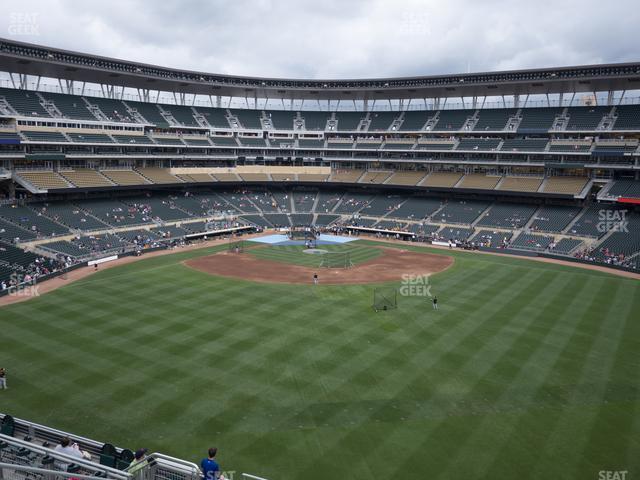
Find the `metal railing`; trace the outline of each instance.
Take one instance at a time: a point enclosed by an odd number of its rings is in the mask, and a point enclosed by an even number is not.
[[[0,463],[0,479],[5,480],[22,480],[42,478],[49,480],[73,478],[73,479],[92,480],[104,480],[104,476],[84,475],[75,473],[60,471],[53,471],[49,469],[4,463]]]
[[[16,479],[45,480],[54,479],[57,474],[73,473],[75,478],[81,476],[106,478],[116,480],[131,480],[131,475],[126,472],[102,465],[85,458],[78,458],[64,454],[46,446],[0,434],[0,462],[3,466],[0,470],[0,479]],[[44,472],[34,471],[28,471],[28,469],[44,470]],[[16,472],[28,472],[27,476]]]

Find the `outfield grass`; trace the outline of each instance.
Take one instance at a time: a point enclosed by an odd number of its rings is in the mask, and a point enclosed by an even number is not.
[[[628,470],[627,480],[640,477],[640,282],[602,273],[503,257],[435,250],[429,252],[456,256],[456,265],[431,279],[442,310],[433,312],[425,298],[400,298],[399,310],[376,313],[371,310],[371,286],[266,285],[213,277],[183,266],[180,261],[213,251],[209,249],[154,258],[97,273],[77,283],[28,302],[0,308],[0,364],[8,366],[10,390],[0,392],[0,411],[133,449],[143,446],[198,462],[207,447],[218,445],[221,465],[228,470],[247,471],[273,480],[342,478],[347,479],[597,479],[600,470]]]
[[[311,267],[317,267],[321,264],[323,255],[304,253],[306,249],[304,246],[288,245],[284,246],[273,245],[271,246],[262,246],[246,250],[252,255],[261,259],[274,261]],[[348,244],[322,245],[317,247],[330,253],[348,253],[352,264],[355,265],[374,259],[381,255],[381,250],[370,245],[356,244],[351,243]]]

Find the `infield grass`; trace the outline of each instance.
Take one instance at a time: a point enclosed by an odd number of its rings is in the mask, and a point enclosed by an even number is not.
[[[246,251],[251,254],[261,259],[310,267],[317,267],[321,264],[323,255],[317,254],[305,253],[306,248],[302,246],[289,245],[283,246],[274,245],[272,246],[262,246],[255,248],[251,248]],[[317,249],[327,251],[327,253],[348,253],[352,264],[355,265],[374,259],[380,256],[382,252],[380,249],[375,247],[351,243],[349,244],[323,245],[318,246]]]
[[[7,366],[10,390],[0,391],[0,411],[128,448],[145,447],[198,462],[209,446],[217,445],[223,469],[254,473],[272,480],[375,479],[598,479],[600,470],[627,470],[629,480],[640,475],[640,282],[603,273],[503,257],[401,246],[455,257],[456,263],[447,271],[431,277],[432,291],[439,297],[440,311],[434,313],[425,297],[400,297],[398,310],[374,313],[371,307],[373,286],[328,286],[260,284],[211,276],[184,266],[180,261],[226,248],[192,251],[154,258],[110,269],[28,302],[0,308],[0,365]],[[352,246],[363,248],[377,244],[361,240]]]

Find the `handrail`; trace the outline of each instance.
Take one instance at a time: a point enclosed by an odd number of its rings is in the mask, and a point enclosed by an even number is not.
[[[80,474],[61,471],[54,471],[47,469],[22,465],[13,464],[5,463],[0,463],[0,471],[6,469],[29,472],[34,473],[40,473],[46,475],[51,475],[55,472],[55,476],[66,478],[76,478],[84,480],[105,480],[104,477],[87,475]]]
[[[56,451],[53,449],[2,434],[0,434],[0,440],[15,447],[20,447],[45,456],[50,456],[64,464],[75,464],[86,470],[101,471],[106,473],[108,477],[120,480],[127,480],[131,478],[131,474],[82,458],[78,458]]]

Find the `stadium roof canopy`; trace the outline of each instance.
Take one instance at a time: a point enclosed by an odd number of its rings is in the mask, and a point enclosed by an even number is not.
[[[12,73],[140,89],[203,95],[281,99],[355,100],[500,96],[514,95],[625,91],[640,89],[640,63],[624,63],[447,75],[388,78],[324,80],[267,78],[215,74],[170,68],[87,54],[4,39],[0,39],[0,70]]]

